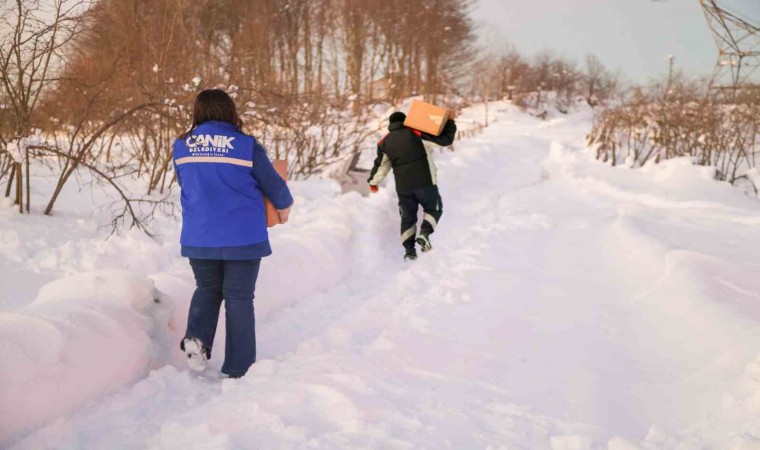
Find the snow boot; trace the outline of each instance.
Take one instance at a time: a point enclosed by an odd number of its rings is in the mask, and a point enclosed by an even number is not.
[[[420,234],[416,239],[416,243],[421,246],[421,252],[426,253],[432,250],[433,248],[429,239],[429,235],[424,234]]]
[[[405,255],[404,256],[404,261],[412,261],[417,259],[417,254],[415,250],[407,250]]]
[[[205,370],[207,362],[209,358],[209,349],[203,345],[201,341],[195,338],[190,337],[184,339],[182,342],[181,348],[185,353],[187,357],[187,363],[190,369],[194,371],[200,372]]]

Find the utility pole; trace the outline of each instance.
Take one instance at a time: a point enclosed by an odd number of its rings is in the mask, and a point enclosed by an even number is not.
[[[673,80],[674,68],[674,62],[675,58],[673,54],[669,54],[667,58],[669,67],[668,71],[668,75],[666,87],[664,94],[664,98],[667,99],[671,93]]]
[[[758,87],[757,79],[753,77],[760,66],[760,18],[752,20],[719,4],[723,0],[699,0],[712,33],[719,53],[711,83],[711,92],[730,91],[730,99],[734,100],[738,90]]]

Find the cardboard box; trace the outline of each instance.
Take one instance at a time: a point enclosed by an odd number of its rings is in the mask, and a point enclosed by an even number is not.
[[[405,126],[437,136],[440,135],[451,114],[448,109],[439,107],[419,100],[414,100],[404,123]]]
[[[270,200],[265,196],[264,197],[265,206],[267,225],[268,227],[272,227],[276,225],[281,223],[279,219],[279,215],[276,209]],[[280,176],[286,181],[288,180],[287,167],[287,160],[273,160],[272,163],[275,169]]]

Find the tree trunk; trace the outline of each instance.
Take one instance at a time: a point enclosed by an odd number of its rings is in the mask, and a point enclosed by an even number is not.
[[[68,179],[78,166],[78,163],[75,159],[72,163],[70,168],[65,172],[60,177],[53,194],[44,212],[44,215],[50,215],[53,209],[55,203],[62,190]]]

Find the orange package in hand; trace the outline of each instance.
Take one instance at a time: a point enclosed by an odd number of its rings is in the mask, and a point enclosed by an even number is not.
[[[277,210],[270,200],[265,195],[264,197],[265,208],[266,214],[267,226],[272,227],[281,223],[279,217]],[[275,160],[271,162],[278,174],[287,182],[288,179],[287,160]]]

